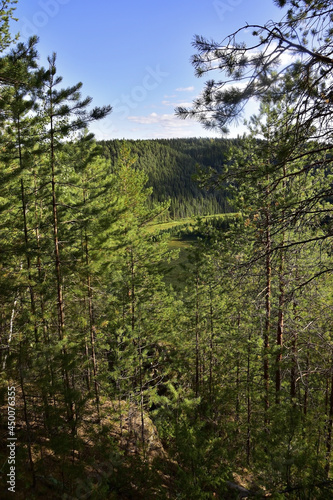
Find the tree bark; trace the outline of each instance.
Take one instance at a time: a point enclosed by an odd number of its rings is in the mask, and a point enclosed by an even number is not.
[[[279,404],[280,402],[281,380],[281,372],[282,352],[283,344],[284,322],[284,308],[285,296],[284,273],[284,252],[285,251],[281,250],[280,260],[279,275],[279,302],[278,315],[277,338],[277,346],[278,350],[276,358],[276,403]],[[284,234],[283,236],[283,243],[284,241]]]
[[[265,424],[268,425],[268,415],[267,415],[270,404],[269,403],[269,353],[270,339],[271,317],[271,277],[272,273],[271,266],[271,244],[270,221],[270,217],[269,206],[266,209],[266,280],[266,293],[265,300],[266,316],[265,321],[264,344],[264,389],[265,393],[264,398],[265,420]]]

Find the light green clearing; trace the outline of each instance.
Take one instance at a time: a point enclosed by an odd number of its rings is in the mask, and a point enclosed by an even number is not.
[[[188,217],[190,218],[185,218],[171,221],[167,222],[153,222],[148,225],[147,228],[149,232],[161,231],[175,227],[180,226],[186,225],[188,224],[194,226],[199,218],[196,217]],[[199,219],[206,221],[205,220],[217,218],[226,218],[233,217],[236,215],[233,213],[227,214],[218,214],[203,216]]]

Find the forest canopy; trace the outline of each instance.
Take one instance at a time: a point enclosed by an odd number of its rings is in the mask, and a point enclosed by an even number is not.
[[[244,103],[253,98],[259,99],[260,111],[248,120],[246,136],[236,139],[111,140],[96,142],[88,125],[110,114],[111,106],[92,107],[92,98],[82,96],[82,83],[63,88],[55,54],[50,54],[46,69],[39,64],[36,36],[25,42],[11,38],[9,27],[16,1],[2,0],[0,16],[0,354],[1,498],[36,499],[224,499],[251,498],[326,499],[333,496],[332,457],[333,404],[332,185],[332,33],[333,10],[329,1],[279,0],[279,5],[288,9],[283,19],[258,26],[243,26],[220,44],[196,36],[193,64],[199,76],[218,72],[218,80],[209,80],[191,109],[178,109],[179,116],[197,118],[205,126],[221,130],[241,113]],[[247,47],[240,38],[245,30],[252,29],[255,42]],[[289,66],[278,66],[278,59],[288,52],[292,57]]]

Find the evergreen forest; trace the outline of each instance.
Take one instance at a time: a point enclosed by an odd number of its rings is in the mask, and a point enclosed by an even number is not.
[[[170,201],[168,216],[173,219],[231,212],[232,208],[228,201],[228,196],[223,184],[216,189],[200,186],[199,179],[201,170],[211,168],[222,174],[223,167],[227,162],[227,151],[231,144],[241,144],[241,139],[218,139],[191,138],[183,139],[138,140],[125,141],[132,154],[136,159],[135,168],[142,170],[148,175],[147,185],[152,188],[151,201],[163,202]],[[109,161],[114,169],[124,141],[114,140],[112,141],[99,141],[103,148],[103,154]]]
[[[192,63],[197,76],[207,76],[204,88],[191,107],[176,109],[179,119],[196,120],[219,135],[216,139],[95,140],[88,126],[112,113],[111,106],[93,107],[91,98],[83,96],[82,83],[63,88],[55,54],[50,54],[46,68],[39,63],[37,36],[25,42],[11,36],[10,23],[14,16],[16,0],[2,0],[0,16],[0,498],[81,500],[220,499],[325,500],[333,498],[333,167],[332,163],[333,135],[333,9],[330,0],[278,0],[274,3],[287,10],[283,18],[258,26],[243,26],[220,43],[196,35]],[[234,140],[222,137],[229,124],[238,119],[246,102],[255,98],[261,110],[247,121],[247,134]],[[251,30],[254,45],[245,45],[241,36]],[[291,55],[291,64],[279,66],[279,57]]]

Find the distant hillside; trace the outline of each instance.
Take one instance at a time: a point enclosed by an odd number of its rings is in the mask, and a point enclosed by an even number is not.
[[[125,141],[131,151],[137,158],[137,167],[144,170],[149,178],[149,184],[153,189],[153,200],[162,201],[171,198],[171,205],[170,212],[172,217],[185,217],[199,215],[220,213],[230,211],[224,192],[208,192],[204,189],[200,189],[197,183],[193,178],[198,166],[212,167],[222,172],[227,149],[231,142],[239,142],[239,139],[204,139],[192,138],[188,139],[131,140]],[[101,141],[105,156],[110,159],[112,165],[116,165],[121,145],[124,141],[117,140]]]

